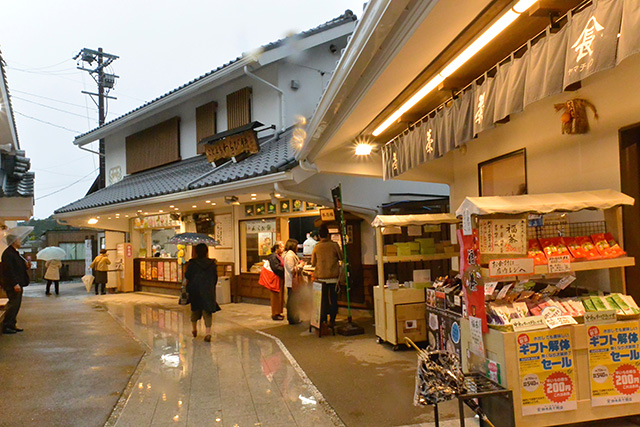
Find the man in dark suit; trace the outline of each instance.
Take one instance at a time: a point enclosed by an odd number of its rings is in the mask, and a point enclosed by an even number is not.
[[[23,288],[29,284],[28,267],[28,263],[17,251],[21,246],[21,240],[12,234],[6,236],[6,241],[9,246],[4,251],[1,256],[2,266],[0,274],[2,286],[7,294],[9,301],[6,306],[5,316],[2,327],[4,334],[14,334],[23,330],[16,326],[17,316],[21,305]]]

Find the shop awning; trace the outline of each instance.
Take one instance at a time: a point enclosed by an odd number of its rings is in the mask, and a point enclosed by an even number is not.
[[[455,224],[461,222],[453,213],[440,213],[438,214],[425,214],[403,215],[378,215],[371,224],[374,227],[399,226],[415,225],[438,224]]]
[[[584,191],[580,192],[525,195],[498,197],[467,197],[456,211],[456,216],[462,216],[466,210],[471,215],[509,214],[536,213],[542,214],[556,211],[567,212],[573,212],[585,209],[607,209],[622,205],[633,205],[635,199],[621,192],[609,190]]]

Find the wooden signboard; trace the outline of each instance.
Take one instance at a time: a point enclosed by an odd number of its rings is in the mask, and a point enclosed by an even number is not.
[[[222,159],[234,157],[244,153],[254,154],[259,151],[258,139],[255,130],[249,130],[239,134],[229,136],[222,140],[205,146],[205,151],[207,159],[210,163]]]

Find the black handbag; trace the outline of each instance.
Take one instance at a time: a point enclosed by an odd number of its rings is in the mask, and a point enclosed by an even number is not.
[[[186,284],[183,282],[181,289],[181,294],[178,303],[180,305],[188,305],[190,301],[189,300],[189,295],[186,289]]]

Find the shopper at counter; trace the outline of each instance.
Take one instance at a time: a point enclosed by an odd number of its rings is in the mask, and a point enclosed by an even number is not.
[[[330,239],[329,231],[326,225],[322,225],[319,230],[320,241],[315,246],[312,253],[311,264],[315,269],[314,275],[317,282],[323,283],[324,288],[326,284],[327,292],[323,291],[323,297],[328,299],[326,306],[328,307],[330,323],[331,328],[335,326],[335,321],[338,310],[338,304],[337,289],[340,272],[340,262],[342,259],[342,253],[338,244]],[[322,313],[323,321],[326,322],[327,318],[327,313]]]
[[[192,332],[193,338],[197,337],[197,322],[204,317],[205,329],[205,334],[204,341],[211,342],[212,314],[220,310],[220,308],[216,301],[216,285],[218,280],[216,260],[208,257],[208,246],[202,243],[195,246],[194,251],[196,256],[190,260],[187,266],[185,275],[186,287],[191,305],[191,312]]]
[[[287,290],[287,321],[292,325],[300,323],[299,308],[300,303],[298,295],[299,290],[295,288],[294,283],[295,276],[300,273],[300,260],[296,253],[298,246],[298,241],[294,239],[290,239],[285,243],[284,266],[284,270],[285,286]]]
[[[283,287],[285,278],[285,276],[283,253],[286,246],[281,242],[276,242],[271,249],[271,253],[267,259],[272,272],[279,278],[279,283],[277,291],[270,289],[272,318],[274,320],[279,321],[284,319],[283,314],[285,296]]]

